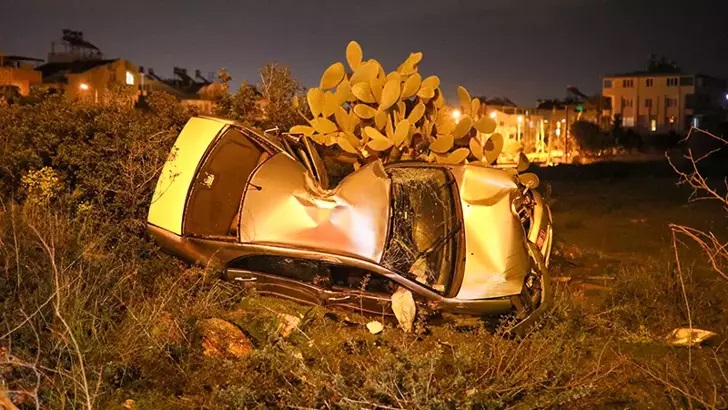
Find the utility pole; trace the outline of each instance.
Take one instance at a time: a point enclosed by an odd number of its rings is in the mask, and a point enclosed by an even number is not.
[[[552,164],[551,152],[552,154],[552,144],[554,139],[556,126],[555,122],[556,114],[556,103],[552,101],[552,112],[550,125],[549,130],[549,136],[547,146],[547,166]]]
[[[571,163],[571,160],[569,148],[569,106],[568,102],[565,102],[565,126],[564,130],[565,142],[565,147],[564,149],[567,163]]]

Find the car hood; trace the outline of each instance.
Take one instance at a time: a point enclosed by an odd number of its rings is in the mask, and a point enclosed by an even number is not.
[[[304,167],[285,153],[279,153],[269,159],[256,170],[252,176],[244,197],[241,218],[240,241],[246,243],[267,243],[315,250],[328,253],[353,256],[377,263],[381,261],[389,223],[390,181],[381,163],[377,161],[367,165],[343,179],[335,189],[323,190],[314,182]]]
[[[522,225],[511,209],[511,196],[519,189],[514,175],[505,170],[474,165],[466,165],[451,168],[458,185],[464,222],[466,255],[462,284],[456,297],[460,299],[473,300],[509,296],[519,293],[529,268],[529,261],[525,241],[525,233]]]

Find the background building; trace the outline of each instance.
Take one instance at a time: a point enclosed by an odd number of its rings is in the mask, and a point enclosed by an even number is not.
[[[611,100],[613,113],[620,116],[623,127],[631,127],[640,132],[665,132],[670,131],[685,132],[692,126],[700,127],[713,120],[722,120],[727,88],[725,80],[698,74],[688,74],[675,69],[667,71],[641,71],[603,77],[602,94]]]
[[[187,70],[179,67],[174,67],[173,72],[174,76],[171,78],[162,78],[156,74],[154,70],[150,68],[145,72],[142,68],[142,93],[146,95],[150,91],[162,91],[170,94],[176,97],[183,104],[196,108],[198,112],[208,114],[213,112],[215,107],[214,100],[216,96],[221,94],[224,90],[222,84],[215,82],[208,78],[202,76],[200,70],[195,70],[194,76],[189,75]]]
[[[12,88],[21,96],[25,96],[29,95],[30,87],[42,83],[42,77],[41,73],[35,70],[36,64],[44,60],[34,58],[10,55],[5,55],[0,53],[0,87],[9,89]]]
[[[92,99],[97,101],[105,95],[107,91],[119,86],[139,86],[141,81],[139,69],[129,61],[122,59],[105,59],[99,48],[85,40],[82,32],[63,30],[63,35],[60,42],[53,42],[46,64],[40,66],[36,69],[41,73],[44,87],[62,92],[70,99]]]

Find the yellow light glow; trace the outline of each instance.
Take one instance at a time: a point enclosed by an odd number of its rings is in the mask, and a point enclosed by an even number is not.
[[[561,121],[562,123],[566,123],[566,119],[562,119]]]
[[[456,109],[452,111],[451,115],[453,119],[458,120],[460,119],[462,114],[460,110]]]
[[[522,115],[520,115],[517,117],[517,121],[520,123],[523,122],[524,119]]]
[[[134,85],[134,75],[130,71],[126,71],[126,78],[125,78],[127,86],[128,85]]]
[[[79,87],[82,90],[88,90],[89,88],[88,84],[84,83],[81,83]]]
[[[555,130],[556,136],[560,136],[561,134],[561,130],[562,129],[558,128]]]
[[[490,118],[495,119],[497,115],[495,111],[494,111],[490,113]]]

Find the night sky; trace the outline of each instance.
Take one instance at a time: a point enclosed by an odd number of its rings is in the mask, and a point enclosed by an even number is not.
[[[259,67],[270,60],[288,64],[305,86],[316,85],[319,76],[331,62],[343,61],[347,41],[358,40],[367,58],[376,58],[390,71],[413,50],[425,53],[419,70],[425,75],[439,74],[447,97],[455,96],[455,86],[464,84],[474,95],[507,96],[523,106],[534,106],[537,98],[564,97],[566,85],[574,84],[587,93],[599,92],[601,74],[642,69],[650,53],[665,54],[686,69],[728,78],[728,0],[429,0],[407,1],[388,0],[350,1],[321,0],[193,1],[122,0],[0,0],[0,52],[45,58],[52,40],[59,39],[63,28],[83,31],[87,40],[97,45],[107,57],[124,57],[141,66],[154,68],[158,75],[171,78],[173,66],[202,70],[204,76],[222,67],[228,68],[236,84],[245,80],[257,82]]]

